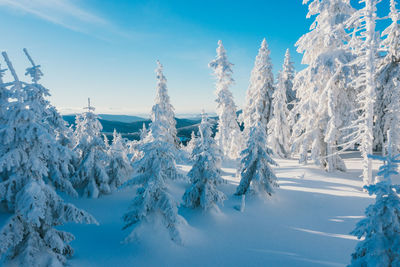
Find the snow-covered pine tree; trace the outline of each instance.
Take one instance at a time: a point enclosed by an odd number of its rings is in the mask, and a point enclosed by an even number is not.
[[[218,145],[222,148],[224,155],[230,158],[237,158],[242,147],[242,135],[238,124],[236,112],[236,106],[233,99],[233,96],[229,89],[234,81],[232,77],[232,68],[233,64],[229,62],[222,41],[218,41],[217,55],[215,59],[209,63],[209,67],[214,70],[214,74],[216,78],[216,90],[217,100],[216,98],[217,105],[216,109],[219,119],[217,132],[215,138]]]
[[[153,219],[161,221],[167,229],[172,240],[178,243],[182,242],[180,230],[180,225],[186,222],[178,213],[177,204],[168,191],[168,181],[180,178],[182,178],[176,167],[175,161],[177,150],[169,131],[170,123],[165,117],[165,111],[156,98],[156,102],[153,107],[151,117],[152,122],[145,139],[139,145],[139,149],[141,153],[141,157],[135,160],[132,164],[134,170],[134,174],[133,178],[127,181],[123,186],[128,186],[139,185],[136,195],[128,211],[123,217],[125,224],[124,229],[134,226],[134,228],[129,236],[124,240],[128,242],[136,238],[137,234],[137,229],[144,223]],[[156,90],[159,91],[159,86]]]
[[[207,115],[203,113],[201,123],[199,127],[199,135],[192,153],[192,158],[194,163],[188,174],[192,184],[186,191],[183,196],[184,205],[191,208],[195,208],[200,207],[205,210],[216,207],[217,204],[223,204],[223,202],[226,198],[225,194],[218,190],[217,186],[224,182],[221,176],[221,169],[222,151],[212,137],[212,132],[211,125],[208,120]]]
[[[27,177],[23,183],[21,188],[16,195],[14,215],[8,220],[0,232],[0,256],[3,262],[11,261],[18,266],[30,266],[34,267],[45,266],[61,266],[65,264],[67,259],[73,255],[73,248],[68,244],[76,238],[70,233],[58,230],[55,227],[71,222],[77,223],[94,224],[98,224],[96,220],[89,214],[71,204],[65,203],[56,193],[52,188],[44,183],[40,176],[40,171],[34,169],[40,167],[45,168],[45,162],[42,161],[35,166],[31,166],[24,170]]]
[[[131,164],[127,156],[125,149],[123,145],[123,141],[121,135],[114,130],[113,135],[113,139],[112,143],[109,147],[108,151],[109,159],[110,157],[108,168],[108,174],[110,179],[109,183],[112,191],[118,188],[125,182],[130,179],[133,172]]]
[[[49,95],[47,89],[24,83],[20,81],[6,53],[3,51],[3,56],[15,81],[10,84],[9,94],[13,101],[7,101],[6,106],[7,111],[3,118],[4,122],[4,126],[0,128],[0,145],[1,149],[0,162],[0,176],[2,180],[0,184],[0,196],[1,202],[5,203],[9,210],[14,210],[15,199],[16,195],[26,183],[27,177],[22,177],[26,171],[25,168],[34,168],[38,161],[43,160],[47,161],[45,168],[40,171],[44,180],[54,186],[55,188],[73,195],[77,194],[68,178],[71,178],[58,170],[65,170],[66,174],[69,169],[68,154],[64,152],[63,146],[54,139],[56,135],[53,129],[48,125],[45,115],[49,102],[44,98]]]
[[[144,122],[142,128],[140,131],[140,140],[144,140],[145,139],[148,132],[146,126]]]
[[[196,132],[192,131],[190,140],[187,144],[186,146],[186,150],[191,156],[193,151],[196,146],[196,142],[197,142],[195,133]]]
[[[395,155],[400,151],[400,128],[399,130],[400,122],[400,26],[398,22],[400,18],[399,10],[396,8],[396,4],[394,0],[390,0],[390,10],[389,17],[392,23],[383,31],[382,35],[384,38],[381,43],[385,56],[377,72],[377,95],[375,109],[374,142],[374,146],[377,150],[381,149],[384,150],[386,141],[389,138],[385,135],[390,129],[392,142]]]
[[[16,74],[7,54],[3,51],[3,56],[14,78],[10,90],[12,101],[7,102],[7,110],[4,127],[0,128],[0,136],[2,151],[0,158],[0,171],[3,175],[0,184],[0,200],[13,215],[5,224],[0,232],[0,255],[2,264],[10,261],[19,266],[59,266],[65,263],[67,257],[73,255],[73,250],[68,243],[75,238],[72,234],[58,230],[54,228],[67,222],[88,223],[98,223],[92,216],[70,204],[66,204],[56,193],[53,188],[45,184],[43,178],[49,178],[51,160],[61,159],[54,133],[50,128],[43,117],[45,107],[40,101],[39,94],[45,95],[43,91],[39,91],[34,87],[21,82]]]
[[[102,126],[94,112],[95,108],[90,105],[90,99],[88,99],[88,107],[86,107],[87,111],[81,114],[76,116],[76,128],[74,134],[76,144],[75,149],[79,156],[79,163],[76,169],[76,173],[73,177],[74,185],[77,189],[83,190],[82,192],[86,197],[96,198],[103,194],[108,194],[111,192],[110,185],[110,178],[107,172],[107,166],[109,161],[104,140],[101,134]]]
[[[127,146],[127,155],[129,160],[133,162],[134,161],[142,157],[142,154],[140,150],[139,149],[141,144],[145,142],[148,132],[148,131],[146,126],[144,122],[140,131],[139,129],[139,140],[137,140],[127,141],[126,148]]]
[[[67,124],[54,106],[52,106],[46,97],[50,96],[49,90],[40,84],[38,83],[43,75],[42,71],[40,69],[40,65],[36,65],[25,47],[23,50],[29,61],[32,65],[32,67],[27,68],[25,75],[29,75],[33,82],[25,85],[25,90],[29,89],[32,93],[30,95],[33,99],[34,102],[39,103],[42,107],[43,114],[42,114],[44,122],[48,125],[48,128],[53,132],[59,145],[55,147],[60,155],[58,158],[49,158],[49,175],[48,179],[53,182],[54,186],[58,189],[64,191],[73,196],[77,196],[77,194],[70,183],[70,179],[74,172],[74,167],[73,163],[77,161],[77,156],[73,149],[73,134],[72,129],[67,127]]]
[[[351,39],[348,44],[352,51],[356,56],[352,63],[357,67],[358,74],[353,77],[354,86],[358,89],[359,93],[357,97],[359,113],[360,115],[353,123],[355,130],[352,136],[352,143],[360,143],[359,148],[363,158],[363,183],[366,185],[373,183],[372,170],[372,160],[367,156],[372,154],[373,150],[373,132],[374,106],[376,98],[376,59],[378,46],[377,39],[377,33],[375,29],[377,17],[376,10],[376,6],[379,0],[360,0],[359,2],[364,5],[361,9],[356,10],[347,21],[347,27],[352,30]]]
[[[290,126],[288,122],[289,112],[288,106],[287,95],[293,93],[292,88],[292,80],[293,76],[288,73],[288,69],[290,69],[290,58],[287,50],[284,63],[282,72],[279,75],[278,79],[278,83],[272,97],[272,117],[268,124],[268,143],[275,155],[277,155],[282,158],[288,158],[290,155],[290,147],[289,143],[290,139]]]
[[[264,195],[271,195],[274,191],[274,187],[278,187],[276,176],[270,165],[277,165],[275,161],[271,158],[272,150],[266,146],[267,140],[267,136],[264,128],[260,121],[258,124],[253,126],[250,128],[249,137],[245,149],[241,152],[240,175],[241,180],[235,194],[238,195],[242,195],[248,193],[251,188],[257,193]]]
[[[398,194],[400,193],[400,186],[392,184],[391,176],[398,174],[397,169],[400,162],[399,158],[400,154],[393,155],[391,149],[392,145],[390,141],[390,133],[388,133],[389,138],[388,143],[388,151],[387,156],[368,156],[372,159],[383,161],[383,165],[379,169],[377,183],[365,187],[368,191],[370,195],[376,195],[375,203],[367,207],[365,213],[366,217],[360,221],[352,232],[359,240],[363,237],[365,239],[357,244],[356,251],[352,254],[352,258],[350,266],[400,266],[400,199]]]
[[[254,67],[251,73],[250,84],[247,91],[246,102],[242,115],[242,119],[246,130],[246,134],[248,134],[250,127],[257,125],[259,121],[267,133],[268,124],[272,116],[272,98],[274,90],[274,82],[272,70],[272,65],[270,57],[270,52],[266,41],[264,38],[255,60]],[[261,114],[261,117],[257,115],[256,114]]]
[[[177,148],[179,141],[177,136],[176,123],[175,117],[174,108],[170,102],[170,98],[168,94],[167,88],[166,79],[163,73],[163,65],[157,60],[157,67],[155,71],[157,80],[156,94],[155,103],[152,109],[151,115],[153,118],[155,113],[159,113],[160,116],[159,119],[164,121],[165,126],[168,131],[170,138],[170,142],[175,144]]]
[[[282,70],[279,75],[278,80],[278,84],[282,79],[281,84],[285,87],[286,93],[286,97],[288,105],[288,109],[291,110],[293,107],[297,99],[296,96],[296,92],[293,87],[294,85],[295,71],[294,64],[291,60],[291,56],[288,48],[285,53],[284,64],[283,62]]]
[[[310,147],[313,161],[328,171],[340,170],[345,171],[345,164],[338,154],[337,147],[342,142],[342,136],[338,129],[347,126],[353,118],[349,115],[354,106],[353,100],[354,90],[348,86],[351,70],[353,70],[346,65],[354,58],[345,45],[349,38],[344,26],[345,22],[355,10],[350,5],[349,0],[304,0],[303,4],[309,4],[309,10],[307,17],[315,16],[315,21],[311,26],[310,31],[299,39],[296,44],[298,53],[303,53],[302,63],[309,66],[297,74],[295,84],[301,86],[296,88],[299,100],[292,112],[299,115],[293,129],[292,136],[293,150],[303,152],[299,159],[306,160],[306,153]]]

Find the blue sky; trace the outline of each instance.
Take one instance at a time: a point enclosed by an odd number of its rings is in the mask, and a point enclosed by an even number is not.
[[[27,47],[36,63],[41,65],[45,76],[41,82],[50,89],[52,103],[64,113],[78,112],[86,103],[87,97],[91,97],[93,104],[99,113],[132,114],[141,114],[150,112],[155,93],[155,70],[157,58],[163,63],[167,79],[170,96],[177,113],[187,113],[198,112],[204,109],[209,112],[215,111],[214,81],[207,64],[214,58],[218,39],[222,39],[230,60],[235,65],[233,69],[236,82],[232,89],[235,101],[239,108],[243,105],[251,69],[261,41],[265,37],[269,43],[275,75],[281,67],[286,48],[290,48],[297,70],[301,69],[301,55],[296,53],[294,45],[298,38],[308,30],[312,20],[306,19],[307,7],[303,5],[301,0],[282,0],[278,1],[266,0],[231,1],[207,0],[198,1],[190,0],[150,0],[146,1],[124,0],[102,1],[96,0],[0,0],[0,50],[8,52],[21,78],[28,64],[22,52],[23,47]]]

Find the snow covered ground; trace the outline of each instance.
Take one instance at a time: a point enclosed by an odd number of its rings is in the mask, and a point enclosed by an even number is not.
[[[136,242],[125,244],[120,243],[128,234],[130,230],[121,230],[123,226],[122,215],[126,212],[135,191],[130,189],[97,199],[67,199],[69,201],[93,214],[101,225],[69,225],[62,227],[75,235],[77,239],[71,243],[75,250],[75,256],[68,261],[71,266],[309,266],[344,266],[350,262],[350,256],[357,242],[355,238],[349,234],[364,213],[365,207],[374,200],[361,190],[361,159],[351,152],[346,156],[347,173],[327,173],[312,165],[304,166],[298,164],[296,160],[277,160],[280,166],[275,168],[280,186],[271,199],[262,200],[255,197],[246,199],[246,210],[242,214],[233,207],[240,204],[240,198],[232,196],[238,183],[232,164],[225,164],[224,177],[229,182],[220,188],[229,197],[219,212],[204,213],[199,210],[180,208],[179,213],[189,222],[184,231],[184,246],[179,246],[172,242],[163,227],[155,225],[142,229],[140,239]],[[171,190],[179,201],[187,185],[183,182],[178,182]],[[182,170],[188,171],[191,166],[179,165]],[[375,170],[379,167],[374,163]]]

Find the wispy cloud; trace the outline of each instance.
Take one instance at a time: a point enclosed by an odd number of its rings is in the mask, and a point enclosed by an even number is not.
[[[81,7],[74,0],[0,0],[0,6],[4,6],[24,13],[33,15],[47,21],[71,30],[99,37],[98,35],[91,32],[90,28],[97,27],[97,28],[101,27],[106,30],[115,34],[127,37],[128,35],[119,30],[109,21]]]

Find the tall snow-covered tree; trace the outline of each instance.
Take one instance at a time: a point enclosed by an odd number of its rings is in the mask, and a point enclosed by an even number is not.
[[[109,183],[112,191],[118,188],[125,182],[130,179],[133,172],[131,164],[127,156],[126,151],[123,145],[123,141],[121,136],[114,128],[112,144],[109,147],[107,152],[109,157],[108,174],[110,179]]]
[[[266,41],[264,38],[255,60],[254,67],[251,73],[250,84],[247,91],[246,102],[242,115],[242,118],[247,134],[250,127],[257,125],[259,121],[267,133],[268,122],[271,120],[272,112],[272,98],[274,90],[274,82],[272,70],[272,65],[270,57],[270,52]],[[255,114],[261,114],[261,117]]]
[[[222,204],[226,198],[225,194],[218,190],[217,186],[223,183],[223,179],[221,176],[221,166],[222,152],[221,150],[212,137],[212,132],[211,125],[208,120],[207,116],[203,114],[201,123],[199,127],[199,136],[195,144],[195,146],[192,152],[192,158],[194,163],[188,174],[192,184],[186,191],[183,197],[184,205],[191,208],[195,208],[200,207],[205,210],[216,207],[217,204]]]
[[[288,109],[290,110],[293,108],[294,104],[297,99],[296,96],[296,92],[294,89],[294,85],[295,71],[294,64],[291,60],[291,56],[288,48],[285,53],[284,64],[283,62],[282,70],[279,75],[278,80],[278,84],[280,81],[285,88],[287,101],[288,105]]]
[[[177,204],[167,189],[169,180],[179,179],[183,177],[177,170],[175,161],[177,150],[169,131],[170,122],[165,119],[164,111],[160,106],[156,98],[156,102],[152,109],[152,121],[148,132],[143,142],[140,142],[139,147],[141,154],[132,164],[134,171],[134,176],[123,185],[126,186],[139,185],[139,187],[128,212],[122,217],[125,222],[124,229],[134,226],[134,228],[126,240],[128,242],[136,238],[138,229],[141,225],[152,219],[160,220],[167,229],[172,240],[178,243],[182,242],[180,230],[180,226],[186,221],[178,214]]]
[[[96,198],[103,194],[108,194],[111,192],[110,185],[110,178],[107,172],[107,167],[109,160],[106,149],[106,146],[101,134],[102,126],[94,112],[95,108],[90,105],[90,99],[88,99],[88,107],[86,107],[87,111],[81,114],[76,116],[76,128],[74,134],[76,145],[75,149],[79,156],[79,162],[73,179],[75,187],[82,191],[83,195],[93,198]]]
[[[315,15],[315,21],[311,26],[310,31],[301,37],[296,44],[298,53],[303,53],[302,63],[309,66],[297,74],[295,84],[301,86],[296,88],[299,100],[292,112],[299,115],[293,129],[292,138],[293,150],[301,151],[300,159],[304,161],[307,157],[307,152],[311,147],[311,154],[313,161],[328,171],[345,170],[345,164],[338,154],[337,146],[342,142],[343,134],[338,129],[348,126],[352,118],[350,114],[354,106],[354,90],[348,85],[352,68],[348,67],[348,63],[353,59],[353,55],[348,50],[345,45],[349,38],[345,29],[344,24],[354,11],[348,0],[304,0],[303,4],[309,4],[308,18]]]
[[[364,237],[362,241],[357,244],[356,251],[352,254],[352,258],[350,266],[400,266],[400,199],[398,194],[400,193],[400,186],[392,184],[391,176],[398,175],[397,169],[400,162],[399,158],[400,154],[392,155],[390,137],[389,135],[388,146],[389,146],[387,156],[368,156],[372,159],[383,161],[383,165],[379,169],[377,183],[365,187],[368,191],[370,195],[376,195],[375,203],[367,207],[365,213],[366,217],[357,224],[356,229],[351,232],[360,239]]]
[[[70,204],[64,203],[51,186],[45,184],[44,179],[49,180],[51,170],[49,164],[56,160],[62,160],[58,148],[60,144],[56,140],[56,135],[46,122],[43,116],[46,106],[40,101],[46,92],[24,83],[19,80],[7,55],[4,51],[3,56],[14,78],[10,90],[12,101],[7,102],[7,110],[4,127],[0,128],[0,136],[2,151],[0,158],[0,171],[3,175],[0,184],[0,200],[12,214],[10,218],[0,231],[0,252],[1,262],[15,264],[19,266],[59,266],[65,263],[67,257],[73,255],[73,250],[68,243],[75,238],[72,234],[55,229],[55,227],[67,222],[88,223],[98,223],[92,216]],[[69,187],[64,180],[59,180],[59,187]],[[53,180],[51,184],[56,185]]]
[[[284,158],[288,158],[290,154],[290,126],[288,121],[289,113],[287,97],[288,94],[292,94],[292,82],[293,76],[290,76],[290,57],[287,50],[284,63],[282,72],[279,74],[278,83],[272,97],[272,117],[268,124],[268,143],[274,153],[280,157]]]
[[[236,106],[234,102],[232,93],[230,92],[229,88],[233,83],[234,81],[232,77],[232,68],[233,64],[228,61],[227,55],[224,47],[222,41],[218,41],[217,55],[215,59],[209,63],[209,67],[214,70],[214,74],[216,78],[216,90],[217,100],[216,98],[217,105],[216,109],[219,120],[217,132],[215,138],[218,145],[222,148],[224,155],[230,158],[237,158],[242,146],[242,138],[240,129],[238,124],[236,112]]]
[[[166,128],[170,137],[170,142],[175,144],[177,146],[179,141],[177,135],[175,115],[173,106],[170,102],[170,98],[168,94],[167,88],[166,79],[163,73],[163,66],[158,60],[157,63],[156,74],[157,82],[155,103],[153,106],[151,114],[152,119],[154,122],[154,117],[157,112],[158,120],[163,120]]]
[[[400,26],[398,22],[400,18],[399,10],[396,8],[396,4],[394,0],[390,0],[390,10],[389,17],[392,23],[383,31],[382,35],[384,38],[381,43],[383,51],[385,55],[377,71],[377,93],[375,109],[374,142],[374,146],[377,150],[386,148],[387,133],[390,129],[392,142],[395,150],[395,154],[400,151],[400,94]]]
[[[365,5],[354,12],[347,22],[347,27],[352,30],[352,37],[348,44],[356,56],[353,63],[357,68],[358,74],[353,78],[355,86],[360,91],[357,97],[359,113],[360,115],[353,123],[355,130],[352,136],[352,143],[360,143],[359,148],[363,158],[363,183],[366,185],[373,183],[372,170],[372,160],[367,156],[373,153],[373,131],[374,107],[376,96],[376,60],[378,45],[377,40],[376,23],[377,17],[376,10],[376,6],[379,0],[363,0],[359,2]]]
[[[67,169],[69,166],[65,159],[69,157],[64,151],[60,143],[55,140],[55,131],[48,125],[45,115],[48,102],[44,97],[48,96],[48,91],[43,88],[35,87],[20,81],[6,53],[3,51],[3,56],[14,79],[10,86],[9,93],[13,101],[7,101],[3,127],[0,127],[0,145],[1,149],[0,162],[0,176],[2,180],[0,184],[0,196],[1,202],[5,203],[9,210],[14,210],[15,199],[16,195],[26,183],[27,179],[29,179],[26,175],[27,169],[32,168],[39,172],[45,181],[53,185],[55,188],[73,195],[77,195],[67,176],[61,175],[55,175],[56,168]],[[36,169],[36,164],[41,160],[48,161],[43,169]]]
[[[56,137],[58,144],[55,148],[61,156],[57,158],[49,158],[49,180],[53,181],[56,188],[75,196],[77,195],[69,181],[74,172],[74,167],[73,163],[77,160],[77,156],[73,150],[73,134],[72,130],[66,126],[66,123],[55,107],[50,104],[46,97],[50,96],[49,90],[42,85],[38,83],[43,75],[42,71],[40,69],[40,65],[36,65],[26,49],[24,47],[23,51],[32,65],[32,67],[27,68],[25,75],[29,75],[33,83],[25,84],[26,88],[25,90],[29,89],[29,91],[37,93],[31,93],[29,97],[32,97],[34,102],[39,103],[43,108],[43,121],[47,124],[49,129],[53,132]]]
[[[241,152],[240,175],[241,180],[235,194],[238,195],[242,195],[247,193],[252,189],[257,193],[263,195],[272,195],[275,187],[278,187],[277,178],[270,165],[277,165],[275,161],[271,158],[272,150],[266,146],[267,138],[263,125],[259,122],[258,124],[250,128],[249,137],[245,149]]]

